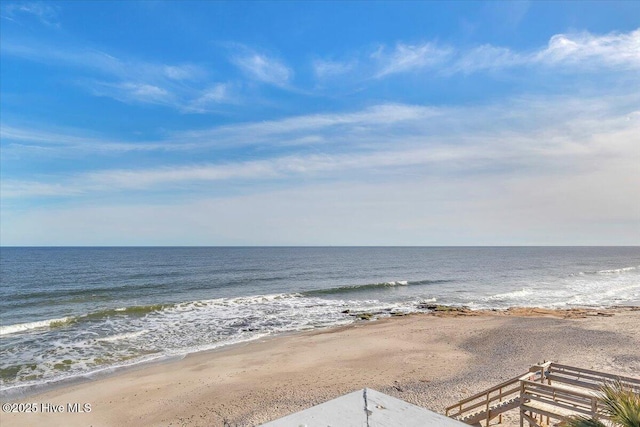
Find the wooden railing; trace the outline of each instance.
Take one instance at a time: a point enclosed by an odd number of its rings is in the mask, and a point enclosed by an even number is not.
[[[524,420],[528,421],[530,425],[540,426],[545,425],[549,425],[549,418],[560,420],[565,420],[569,417],[575,415],[582,415],[592,418],[604,418],[600,411],[599,400],[596,394],[568,388],[562,388],[538,382],[534,382],[523,380],[520,384],[520,402],[521,424]],[[548,418],[544,424],[544,417]]]
[[[550,418],[563,421],[572,416],[579,415],[596,418],[605,418],[601,411],[601,405],[598,392],[603,384],[618,381],[635,392],[640,393],[640,379],[616,375],[549,362],[532,366],[527,374],[513,378],[460,401],[446,408],[446,415],[466,423],[477,425],[483,420],[486,427],[493,418],[499,417],[499,424],[502,420],[502,413],[516,408],[520,408],[520,425],[523,426],[525,421],[532,426],[548,426]]]
[[[609,382],[618,381],[630,388],[635,392],[640,393],[640,379],[629,377],[616,375],[565,365],[555,363],[551,363],[548,370],[545,375],[549,383],[561,383],[583,388],[594,390],[600,390],[603,384]]]
[[[446,415],[453,418],[473,424],[483,419],[487,423],[497,416],[501,417],[502,412],[499,407],[505,401],[514,401],[519,397],[520,391],[520,382],[523,377],[531,380],[542,379],[538,371],[518,376],[464,399],[453,405],[446,408]],[[510,408],[517,407],[517,403]]]

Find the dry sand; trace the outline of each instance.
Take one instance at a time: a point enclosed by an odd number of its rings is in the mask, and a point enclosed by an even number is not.
[[[559,311],[536,309],[516,309],[504,312],[441,311],[431,314],[359,322],[351,326],[279,337],[220,350],[195,354],[174,362],[152,365],[136,370],[35,395],[20,401],[64,405],[70,403],[91,403],[90,413],[1,414],[1,426],[195,426],[256,425],[314,405],[360,388],[369,387],[438,412],[459,399],[526,371],[530,365],[546,360],[630,376],[640,376],[640,308],[618,308],[600,312],[583,310]]]

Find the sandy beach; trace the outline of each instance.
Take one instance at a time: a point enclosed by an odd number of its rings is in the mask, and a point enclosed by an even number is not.
[[[349,326],[271,338],[218,350],[189,355],[181,360],[153,365],[50,391],[21,400],[51,409],[63,404],[64,413],[2,413],[2,427],[43,425],[54,426],[252,426],[295,412],[363,387],[369,387],[438,412],[459,399],[523,372],[534,363],[547,360],[629,376],[640,376],[640,308],[605,309],[557,311],[538,309],[519,309],[491,312],[443,311],[427,314],[358,322]],[[90,404],[90,412],[69,414],[67,404]]]

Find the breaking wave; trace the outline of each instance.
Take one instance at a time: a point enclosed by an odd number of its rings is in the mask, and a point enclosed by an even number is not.
[[[595,271],[586,271],[578,273],[577,275],[611,275],[622,274],[637,271],[640,266],[629,266],[631,267],[626,267],[615,269],[607,269]]]
[[[350,285],[331,288],[314,290],[302,292],[302,295],[308,296],[319,295],[336,295],[353,293],[388,288],[393,288],[399,286],[411,286],[428,285],[441,284],[451,282],[451,280],[423,280],[419,281],[395,281],[355,285]]]
[[[50,319],[32,322],[9,325],[4,326],[0,326],[0,336],[8,335],[18,333],[47,328],[53,328],[62,327],[70,324],[75,321],[75,317],[64,317],[62,318]]]

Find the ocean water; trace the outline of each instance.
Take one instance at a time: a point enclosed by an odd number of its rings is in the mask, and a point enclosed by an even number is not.
[[[640,305],[640,247],[586,247],[378,248],[15,248],[0,248],[0,394],[10,395],[127,366],[213,348],[280,333],[354,323],[358,313],[374,313],[375,317],[425,310],[423,302],[467,306],[473,309],[536,306],[554,308]]]

